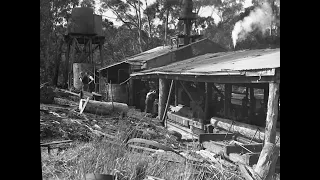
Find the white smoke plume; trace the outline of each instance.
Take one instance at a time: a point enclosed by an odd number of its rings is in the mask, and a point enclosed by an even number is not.
[[[271,27],[271,21],[273,20],[272,9],[270,5],[266,2],[265,2],[261,4],[261,5],[250,12],[249,16],[245,17],[243,20],[239,21],[236,23],[232,32],[232,37],[234,48],[236,45],[236,43],[245,39],[249,33],[253,31],[258,28],[263,34],[265,33],[267,29]]]

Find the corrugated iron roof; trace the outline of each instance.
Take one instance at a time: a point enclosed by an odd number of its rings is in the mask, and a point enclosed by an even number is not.
[[[125,61],[129,62],[140,61],[144,62],[150,60],[154,58],[165,54],[172,51],[173,50],[177,49],[177,48],[169,46],[160,46],[155,48],[154,48],[144,52],[138,54],[130,57]]]
[[[177,62],[164,66],[156,68],[145,70],[138,73],[131,74],[132,76],[153,74],[174,74],[197,75],[218,75],[227,74],[232,75],[232,73],[239,75],[239,72],[247,70],[271,69],[280,67],[280,49],[247,50],[229,52],[213,53],[209,53],[192,58]]]
[[[123,63],[134,64],[140,64],[140,65],[144,62],[154,58],[165,54],[177,48],[172,48],[169,46],[161,46],[154,48],[144,52],[131,56],[127,59],[123,61],[112,64],[104,67],[98,70],[100,71],[104,69],[106,69]]]
[[[126,63],[138,65],[142,65],[146,62],[167,54],[171,52],[178,52],[188,48],[193,47],[195,48],[195,51],[200,51],[197,49],[200,49],[204,51],[205,48],[207,52],[211,52],[224,51],[226,50],[219,45],[206,38],[200,40],[178,48],[177,47],[165,46],[160,46],[141,53],[132,56],[127,58],[126,60],[114,64],[101,68],[100,70],[108,68],[122,63]],[[196,56],[198,52],[193,52]],[[186,52],[181,52],[184,53]]]
[[[125,61],[120,61],[122,62],[118,62],[104,67],[99,69],[98,71],[102,71],[101,70],[109,68],[123,63],[128,63]]]

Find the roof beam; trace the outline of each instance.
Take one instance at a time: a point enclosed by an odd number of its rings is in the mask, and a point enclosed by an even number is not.
[[[187,81],[200,82],[205,82],[224,83],[258,83],[267,83],[271,82],[280,81],[280,77],[278,80],[275,76],[260,76],[262,77],[252,76],[248,77],[244,76],[204,76],[176,75],[167,75],[159,74],[157,75],[150,75],[136,76],[132,76],[133,79],[142,79],[159,78],[170,79]]]

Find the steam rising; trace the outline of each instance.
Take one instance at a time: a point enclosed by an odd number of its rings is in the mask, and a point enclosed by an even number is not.
[[[243,20],[239,21],[236,23],[232,32],[232,38],[234,47],[235,47],[237,42],[244,40],[250,32],[254,31],[256,29],[260,30],[263,34],[265,33],[267,29],[271,26],[271,22],[273,19],[271,6],[266,2],[264,2],[264,3],[250,12],[249,16],[245,17]]]

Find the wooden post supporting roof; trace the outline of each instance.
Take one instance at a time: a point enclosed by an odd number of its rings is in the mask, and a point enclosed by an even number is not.
[[[276,137],[276,121],[277,123],[279,104],[278,105],[279,100],[279,94],[280,96],[279,89],[279,83],[270,83],[269,87],[269,91],[268,108],[266,121],[265,136],[265,142],[275,143]]]
[[[178,86],[179,84],[176,79],[174,82],[174,87],[175,87],[174,91],[175,89],[174,93],[175,97],[174,95],[175,102],[174,100],[175,103],[174,104],[176,107],[178,104]]]
[[[279,92],[279,83],[275,82],[271,82],[270,84],[269,82],[269,91],[268,108],[266,121],[265,134],[265,144],[259,157],[259,158],[255,171],[260,178],[268,180],[271,179],[275,171],[276,162],[279,154],[279,147],[276,146],[276,124],[278,116],[278,110],[279,106],[278,102],[280,93]]]
[[[103,59],[104,59],[103,56],[103,48],[104,50],[103,45],[105,43],[101,42],[99,45],[100,57],[100,63],[101,65],[99,66],[103,67],[104,66]]]
[[[267,108],[268,106],[268,99],[269,91],[269,87],[265,87],[264,90],[264,105],[265,107],[263,108]]]
[[[129,102],[128,100],[130,106],[133,106],[133,98],[134,94],[133,89],[133,81],[134,83],[133,79],[130,79],[128,85],[129,97],[128,98]]]
[[[225,94],[224,109],[224,114],[225,118],[229,118],[230,114],[231,102],[232,88],[232,84],[225,84]]]
[[[161,120],[164,114],[165,109],[166,101],[168,97],[168,92],[169,88],[168,85],[168,81],[167,79],[159,78],[159,97],[158,112],[160,120]]]
[[[205,119],[206,121],[210,119],[211,111],[209,108],[209,104],[212,100],[212,84],[214,83],[210,83],[206,82],[205,85],[205,91],[206,95],[205,100]]]
[[[69,66],[68,81],[68,89],[70,89],[72,84],[73,67],[73,65],[74,61],[75,63],[75,52],[76,54],[75,50],[76,52],[75,47],[75,41],[74,39],[76,38],[72,38],[71,43],[70,54],[71,52],[71,57],[69,61],[68,68]]]
[[[254,94],[254,88],[252,87],[250,87],[250,121],[252,117],[253,118],[255,114],[256,104],[256,100]]]

